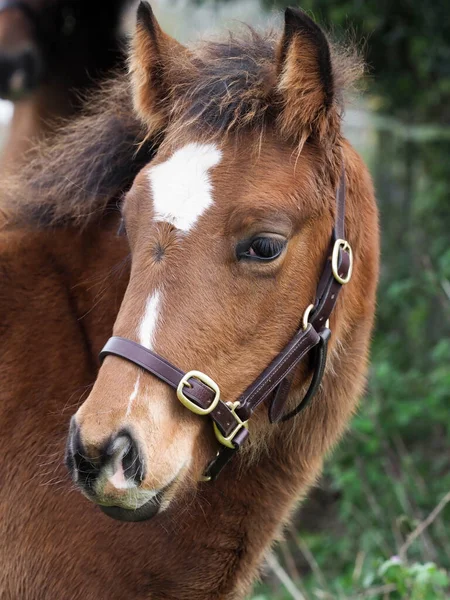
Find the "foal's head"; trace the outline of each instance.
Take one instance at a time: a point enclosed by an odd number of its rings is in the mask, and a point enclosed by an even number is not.
[[[288,9],[282,38],[261,37],[252,32],[243,40],[231,39],[189,51],[162,32],[147,4],[141,4],[131,60],[135,108],[152,136],[160,132],[162,141],[155,159],[141,171],[123,202],[122,213],[132,256],[131,278],[113,333],[134,340],[161,355],[185,371],[200,370],[218,383],[223,400],[234,401],[281,349],[297,329],[305,308],[312,302],[333,226],[334,198],[342,161],[340,143],[340,97],[343,73],[322,31],[304,13]],[[189,412],[166,384],[117,357],[107,356],[90,395],[72,420],[67,459],[75,481],[87,496],[104,507],[108,514],[128,521],[146,518],[167,507],[182,490],[198,481],[218,447],[209,419]],[[251,423],[249,447],[268,436],[267,412],[262,410]]]

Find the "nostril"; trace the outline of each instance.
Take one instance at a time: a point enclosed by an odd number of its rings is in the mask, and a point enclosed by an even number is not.
[[[65,462],[70,474],[75,482],[89,491],[93,490],[96,479],[99,473],[99,468],[92,460],[88,458],[84,447],[81,440],[80,429],[74,417],[71,418],[69,433],[66,447]]]
[[[116,490],[122,490],[140,485],[145,477],[143,461],[140,454],[138,444],[128,431],[122,432],[110,439],[96,452],[96,456],[91,456],[83,443],[80,428],[74,416],[71,421],[66,449],[65,462],[74,482],[91,495],[98,493],[98,486],[103,487],[107,480]]]
[[[127,479],[134,480],[137,485],[138,485],[143,481],[144,477],[143,464],[139,454],[139,451],[136,445],[133,442],[126,453],[122,459],[122,464],[124,471],[125,476]]]
[[[118,487],[129,486],[130,484],[140,485],[144,478],[144,467],[137,443],[131,434],[127,432],[125,433],[120,433],[110,444],[106,453],[111,457],[113,475],[112,480]]]

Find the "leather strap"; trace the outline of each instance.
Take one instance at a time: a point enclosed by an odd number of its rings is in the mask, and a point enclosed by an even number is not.
[[[330,246],[317,290],[313,309],[310,316],[310,322],[318,333],[325,328],[337,301],[338,296],[343,284],[337,280],[334,274],[332,264],[332,256],[334,247],[337,241],[345,239],[344,225],[345,221],[345,200],[346,192],[345,171],[342,167],[339,185],[336,194],[336,206],[335,223],[332,233]],[[276,390],[269,407],[269,417],[272,423],[280,420],[283,408],[287,401],[294,374],[283,380]],[[338,271],[341,278],[347,278],[351,265],[351,259],[348,253],[340,249],[338,259]],[[292,411],[283,421],[293,417],[300,412]],[[318,370],[313,359],[312,367],[317,375]],[[305,397],[299,406],[304,406]],[[324,364],[320,379],[323,378]],[[318,380],[316,387],[320,384]]]
[[[234,456],[246,439],[240,439],[244,434],[244,429],[241,429],[234,439],[235,444],[233,448],[230,448],[222,446],[215,457],[208,466],[203,476],[204,481],[215,481],[221,472]]]
[[[176,390],[185,375],[185,373],[163,358],[137,343],[128,339],[116,336],[109,339],[99,356],[101,363],[109,355],[115,355],[135,364],[157,377]],[[205,410],[209,409],[215,398],[215,391],[197,379],[192,376],[183,388],[184,395],[199,407]],[[230,435],[237,424],[231,409],[220,399],[217,407],[211,411],[210,416],[220,429],[224,436]]]
[[[313,364],[313,373],[310,384],[306,393],[302,400],[295,409],[281,417],[281,415],[278,420],[282,422],[286,422],[297,415],[305,409],[315,395],[322,381],[326,365],[328,341],[329,341],[332,332],[326,327],[319,335],[320,341],[313,351],[314,355]],[[277,422],[277,420],[273,420],[271,414],[270,416],[271,422]]]
[[[242,420],[248,420],[256,409],[298,364],[309,351],[320,342],[319,333],[309,324],[306,330],[300,330],[253,383],[252,383],[238,399],[240,406],[236,411]]]

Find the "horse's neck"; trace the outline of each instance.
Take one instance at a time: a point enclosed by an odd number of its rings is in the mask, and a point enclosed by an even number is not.
[[[201,484],[195,496],[184,499],[182,505],[141,526],[121,527],[103,515],[78,494],[70,494],[68,478],[61,464],[68,419],[83,389],[94,381],[97,368],[96,353],[110,334],[127,281],[126,243],[114,237],[112,226],[110,232],[78,235],[61,232],[53,234],[11,233],[0,239],[1,264],[7,283],[0,295],[0,314],[2,382],[0,389],[0,423],[6,434],[0,437],[0,469],[4,483],[0,490],[0,500],[9,507],[8,528],[0,524],[0,562],[5,565],[4,573],[26,573],[25,593],[22,578],[0,574],[0,589],[11,589],[12,597],[40,595],[52,587],[55,597],[66,597],[69,571],[72,589],[85,590],[85,600],[104,597],[105,580],[115,582],[107,595],[112,600],[128,597],[151,600],[239,600],[247,593],[264,553],[292,509],[296,497],[308,488],[320,468],[320,452],[311,442],[311,422],[304,421],[305,431],[293,436],[288,423],[251,465],[245,457],[236,457],[215,484]],[[49,457],[56,457],[52,476],[63,482],[61,490],[45,484]],[[39,552],[43,538],[47,540],[48,553]],[[326,423],[324,415],[312,415],[311,419]],[[19,550],[26,545],[28,553],[26,560]],[[35,581],[42,581],[42,589],[36,589]]]

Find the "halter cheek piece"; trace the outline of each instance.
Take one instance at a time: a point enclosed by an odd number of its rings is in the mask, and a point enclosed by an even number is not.
[[[216,457],[209,465],[202,479],[208,481],[216,479],[219,473],[248,438],[248,423],[253,413],[261,403],[270,397],[269,418],[272,423],[286,421],[292,418],[307,406],[319,387],[325,370],[328,343],[331,333],[328,321],[343,285],[349,282],[352,274],[353,258],[351,247],[344,236],[345,200],[345,173],[343,169],[336,197],[336,216],[330,244],[330,248],[317,289],[315,302],[306,308],[301,327],[285,347],[235,402],[226,402],[221,399],[218,385],[204,373],[197,371],[183,372],[163,358],[135,342],[121,337],[111,337],[100,354],[101,363],[109,355],[114,355],[131,362],[157,377],[176,390],[179,401],[190,411],[201,416],[208,416],[212,419],[215,436],[222,446]],[[311,355],[310,366],[312,377],[307,391],[301,403],[287,415],[283,412],[296,367],[307,354]]]

